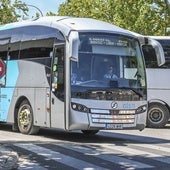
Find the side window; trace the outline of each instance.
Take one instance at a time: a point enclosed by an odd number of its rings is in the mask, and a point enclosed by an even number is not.
[[[65,56],[64,51],[64,45],[62,46],[56,46],[54,49],[54,53],[53,66],[52,83],[52,90],[55,95],[61,100],[64,101],[64,54]]]
[[[49,57],[50,55],[50,51],[51,53],[54,42],[54,38],[49,38],[49,39],[33,40],[29,41],[25,41],[21,43],[20,58],[20,59],[29,58],[38,58]]]
[[[7,60],[7,59],[9,48],[10,39],[0,39],[0,58],[3,60]]]
[[[19,55],[20,45],[20,40],[19,42],[11,43],[10,45],[9,54],[9,58],[10,60],[14,60],[18,59]]]
[[[143,45],[142,48],[145,60],[146,68],[158,68],[157,60],[154,48],[152,46],[148,45]]]
[[[170,68],[170,40],[159,40],[159,41],[161,44],[163,48],[165,56],[165,61],[166,59],[165,65],[164,63],[163,68]]]
[[[21,31],[22,33],[21,43],[20,54],[20,59],[26,59],[32,58],[30,59],[39,58],[45,58],[50,56],[50,53],[53,49],[53,44],[54,44],[56,40],[64,40],[64,38],[60,32],[56,29],[44,26],[33,25],[31,26],[27,26],[20,28],[18,35]]]

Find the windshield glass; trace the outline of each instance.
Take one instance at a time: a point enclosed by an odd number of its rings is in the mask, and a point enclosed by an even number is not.
[[[80,33],[79,36],[80,41],[78,61],[71,61],[71,91],[72,97],[77,98],[95,99],[112,100],[140,100],[146,97],[146,83],[144,66],[140,48],[137,40],[133,38],[125,36],[112,34],[91,33]],[[102,98],[100,98],[100,93],[102,93]],[[127,99],[124,97],[127,96]]]

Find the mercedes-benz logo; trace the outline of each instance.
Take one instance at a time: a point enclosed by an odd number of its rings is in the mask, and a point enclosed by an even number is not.
[[[115,109],[119,106],[118,105],[117,102],[112,102],[111,105],[112,108]]]

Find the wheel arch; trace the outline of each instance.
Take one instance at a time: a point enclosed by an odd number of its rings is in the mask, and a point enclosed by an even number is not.
[[[167,107],[169,111],[169,115],[170,113],[170,107],[165,101],[158,99],[153,99],[148,101],[148,105],[153,104],[161,104]]]
[[[161,100],[157,99],[156,100],[152,100],[148,101],[148,105],[147,120],[147,127],[160,128],[164,127],[168,122],[168,120],[170,117],[170,106],[165,102]],[[157,117],[154,116],[155,112],[158,115],[156,115]]]

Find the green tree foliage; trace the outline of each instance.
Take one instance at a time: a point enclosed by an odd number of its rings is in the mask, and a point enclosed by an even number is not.
[[[106,13],[106,4],[104,0],[67,0],[66,2],[61,5],[60,6],[58,12],[59,15],[64,16],[84,17],[94,18],[96,19],[103,20],[107,17],[105,13]]]
[[[12,5],[11,0],[0,0],[0,24],[4,24],[12,22],[18,21],[18,19],[22,16],[20,15],[15,11],[17,10],[21,10],[26,16],[28,9],[25,5],[20,5],[23,3],[19,0],[15,0],[13,4]]]
[[[110,8],[109,10],[112,15],[113,19],[113,23],[120,26],[130,30],[133,31],[146,35],[164,35],[165,31],[165,27],[169,26],[165,23],[165,16],[168,12],[165,3],[166,0],[154,0],[156,1],[150,0],[137,0],[139,1],[134,0],[130,0],[126,1],[122,0],[108,0],[108,1]],[[113,12],[111,13],[112,9],[116,10],[113,14]]]
[[[164,31],[164,35],[170,35],[170,1],[168,0],[156,0],[154,1],[155,6],[154,6],[156,11],[158,12],[160,17],[159,21],[156,22],[159,22],[159,25],[162,31],[162,35]]]
[[[117,25],[126,29],[146,35],[170,35],[170,32],[168,28],[170,28],[170,4],[168,0],[126,0],[128,1],[122,0],[82,0],[68,0],[59,7],[58,15],[67,16],[84,17],[88,17],[106,21],[113,24]]]
[[[56,14],[52,12],[48,12],[47,11],[46,16],[56,16]]]

